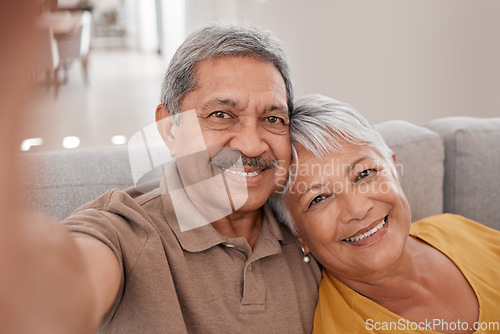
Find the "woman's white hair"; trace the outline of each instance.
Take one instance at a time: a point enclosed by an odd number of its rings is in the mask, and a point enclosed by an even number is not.
[[[392,161],[393,153],[381,136],[356,109],[347,104],[319,94],[315,94],[302,97],[295,102],[290,122],[290,131],[292,146],[292,153],[295,167],[299,165],[299,160],[297,155],[296,146],[301,146],[312,153],[316,158],[322,160],[327,158],[330,153],[340,152],[344,144],[368,145],[374,148],[393,169],[395,175],[396,170]],[[286,195],[288,190],[293,184],[294,177],[292,168],[290,168],[288,179],[283,189],[270,198],[270,203],[278,220],[288,226],[292,232],[296,234],[297,230],[286,203]]]

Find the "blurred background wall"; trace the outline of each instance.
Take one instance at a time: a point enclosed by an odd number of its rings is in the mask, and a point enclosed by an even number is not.
[[[308,93],[321,93],[352,104],[372,122],[379,122],[391,119],[402,119],[418,124],[423,124],[434,118],[461,115],[484,117],[500,117],[500,1],[494,0],[473,1],[469,0],[355,0],[186,0],[186,32],[190,32],[211,21],[230,20],[260,26],[269,30],[282,41],[290,61],[297,95]]]
[[[92,12],[92,32],[88,82],[83,82],[77,61],[65,67],[67,74],[57,97],[42,85],[38,86],[33,113],[27,121],[23,137],[35,144],[24,144],[30,150],[45,151],[115,145],[126,145],[127,139],[142,128],[154,122],[154,111],[159,101],[162,78],[171,57],[187,35],[207,24],[221,21],[256,25],[268,30],[281,41],[290,61],[297,96],[309,93],[321,93],[354,105],[372,124],[399,118],[421,126],[434,118],[456,116],[500,117],[500,0],[197,0],[57,0],[57,11],[87,9]],[[79,144],[63,145],[67,137],[79,139]],[[38,0],[49,3],[52,11],[56,0]]]

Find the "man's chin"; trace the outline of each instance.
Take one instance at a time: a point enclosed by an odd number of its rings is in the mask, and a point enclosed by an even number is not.
[[[257,190],[254,194],[251,190],[249,190],[248,197],[244,204],[238,209],[237,208],[236,212],[249,212],[259,210],[266,202],[269,198],[274,192],[274,191],[265,192],[265,195],[263,195],[263,192],[257,194]]]

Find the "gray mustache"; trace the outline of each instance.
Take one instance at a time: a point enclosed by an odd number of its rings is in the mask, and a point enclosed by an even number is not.
[[[243,166],[262,168],[272,168],[277,166],[278,162],[276,159],[267,158],[261,155],[256,157],[249,157],[240,152],[240,151],[224,148],[217,153],[211,160],[211,164],[220,168],[228,169],[232,167],[245,167]],[[241,163],[239,160],[241,157]]]

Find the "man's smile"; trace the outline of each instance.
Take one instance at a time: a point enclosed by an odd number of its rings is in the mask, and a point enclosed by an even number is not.
[[[262,170],[258,170],[250,172],[246,172],[238,170],[223,168],[221,169],[225,171],[226,171],[238,176],[247,177],[253,177],[258,175]]]

